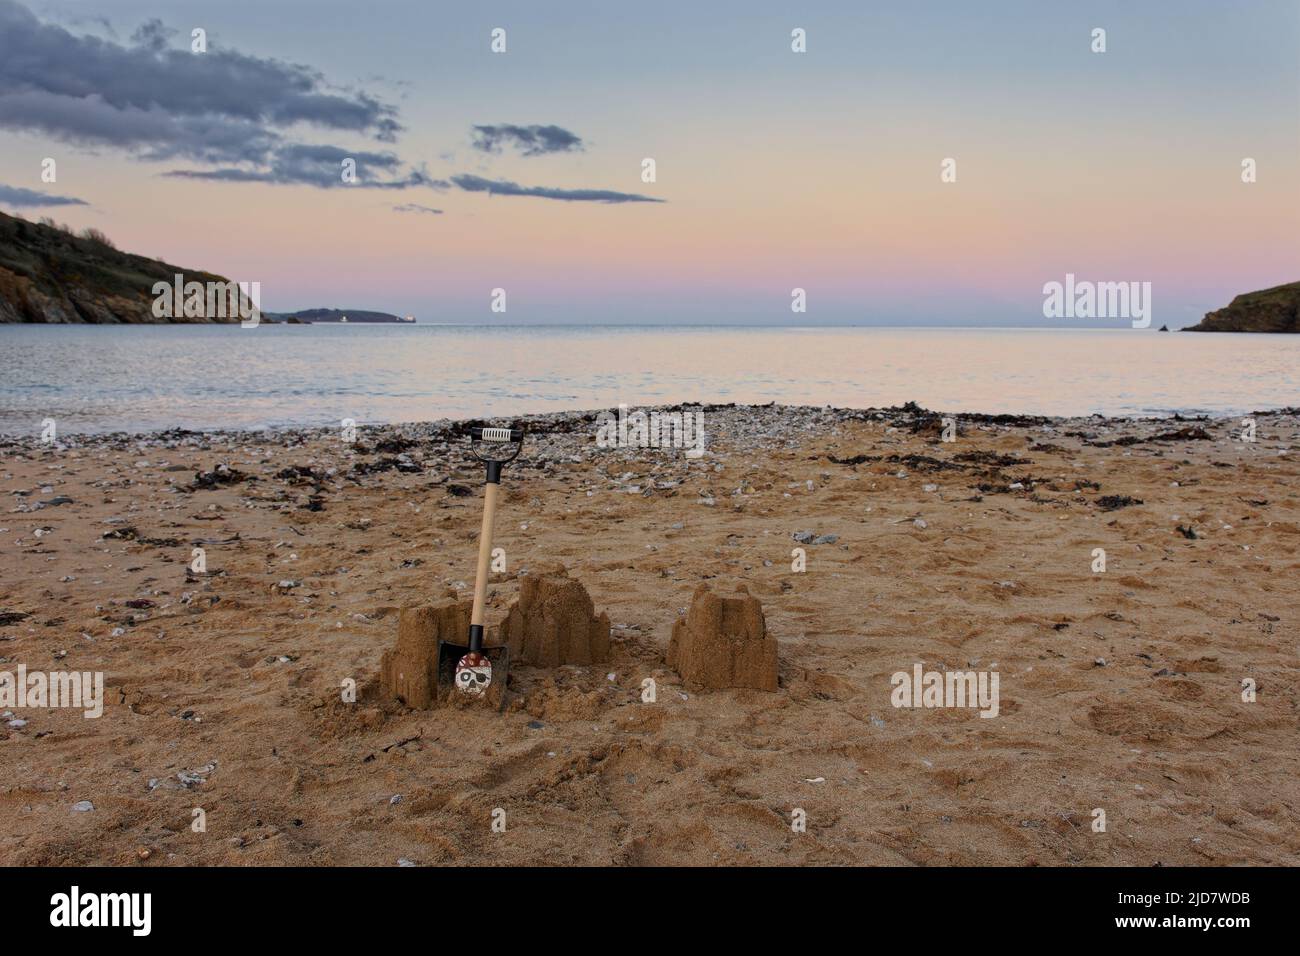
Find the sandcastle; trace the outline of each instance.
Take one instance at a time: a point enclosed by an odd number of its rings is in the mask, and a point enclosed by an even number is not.
[[[508,647],[512,661],[541,666],[600,664],[608,659],[610,646],[610,623],[606,613],[596,616],[592,599],[580,581],[569,578],[563,567],[520,578],[520,597],[511,607],[500,629],[500,641]]]
[[[395,648],[385,651],[381,659],[380,674],[381,685],[386,694],[399,699],[411,708],[424,709],[430,708],[437,698],[437,668],[439,639],[464,644],[469,626],[470,606],[450,598],[434,604],[404,608],[399,615],[397,644]]]
[[[736,596],[719,596],[710,591],[707,585],[701,584],[694,593],[691,606],[685,618],[674,622],[666,662],[686,680],[708,688],[749,688],[775,692],[778,687],[777,639],[767,633],[761,603],[740,584]]]

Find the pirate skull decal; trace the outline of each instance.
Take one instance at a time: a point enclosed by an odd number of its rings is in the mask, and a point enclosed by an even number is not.
[[[470,652],[460,658],[457,664],[455,675],[455,687],[459,692],[472,696],[479,696],[486,692],[492,682],[492,668],[489,659],[480,653]]]

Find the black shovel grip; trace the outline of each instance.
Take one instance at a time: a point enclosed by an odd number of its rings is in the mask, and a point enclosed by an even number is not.
[[[525,429],[519,426],[499,427],[487,427],[475,426],[468,429],[472,455],[487,465],[487,482],[492,483],[499,483],[502,466],[514,460],[522,452]],[[509,451],[512,445],[514,451]]]
[[[496,427],[473,427],[469,429],[471,440],[478,441],[504,443],[522,441],[525,433],[523,428],[515,426],[506,428]]]

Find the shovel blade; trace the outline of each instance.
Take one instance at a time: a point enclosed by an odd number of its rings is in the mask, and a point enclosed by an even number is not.
[[[509,663],[508,649],[503,646],[484,646],[475,654],[467,644],[462,644],[440,641],[438,647],[438,662],[437,675],[440,694],[448,693],[469,699],[477,697],[490,697],[504,699]]]

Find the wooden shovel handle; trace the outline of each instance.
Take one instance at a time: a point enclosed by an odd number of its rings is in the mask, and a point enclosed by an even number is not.
[[[489,482],[485,484],[484,508],[480,538],[471,617],[471,625],[484,625],[484,610],[492,547],[492,538],[497,499],[500,488],[499,483]]]

